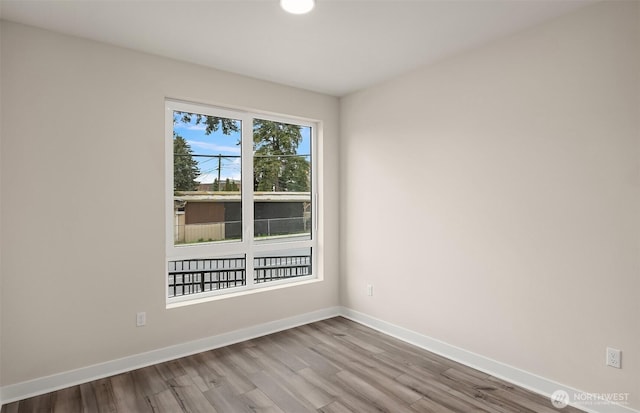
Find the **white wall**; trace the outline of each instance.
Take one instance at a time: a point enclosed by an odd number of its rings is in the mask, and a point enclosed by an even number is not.
[[[2,158],[2,109],[3,105],[2,88],[2,48],[2,28],[3,24],[0,20],[0,161]],[[0,246],[0,386],[2,382],[2,366],[1,362],[2,346],[2,307],[3,309],[2,290],[3,279],[2,272],[2,264],[1,243]],[[0,218],[2,215],[2,169],[0,166]],[[0,219],[0,234],[2,234],[2,219]],[[0,397],[0,405],[3,403]]]
[[[342,99],[341,114],[334,98],[10,23],[1,22],[0,232],[1,386],[7,385],[336,305],[338,301],[337,262],[341,260],[340,302],[345,306],[588,392],[630,392],[632,405],[640,408],[640,333],[638,328],[640,279],[640,82],[638,2],[604,2],[544,25]],[[325,282],[169,310],[164,307],[163,114],[165,97],[245,107],[320,119],[325,121],[324,218]],[[623,349],[623,370],[603,366],[605,346]],[[135,311],[147,310],[148,326],[135,329]],[[374,297],[366,297],[366,283],[375,284]],[[337,141],[339,114],[342,118],[341,143]],[[341,187],[339,216],[337,186]]]
[[[632,407],[640,408],[640,124],[640,3],[611,1],[589,6],[576,13],[341,99],[341,106],[341,302],[350,308],[587,392],[629,392]],[[623,349],[623,370],[604,366],[605,346]],[[374,284],[374,297],[366,296],[367,283]]]
[[[338,99],[313,93],[10,23],[2,22],[2,247],[2,341],[1,346],[2,385],[7,385],[292,316],[338,305],[338,216],[337,169]],[[167,310],[165,306],[164,123],[164,97],[214,104],[238,106],[322,120],[324,124],[324,144],[320,151],[326,162],[321,179],[324,189],[321,245],[325,255],[323,282]],[[135,328],[135,312],[147,311],[147,327]]]

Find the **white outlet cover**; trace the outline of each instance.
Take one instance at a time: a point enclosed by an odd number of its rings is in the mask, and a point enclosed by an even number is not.
[[[146,312],[138,312],[136,315],[136,326],[140,327],[145,325],[146,323]]]
[[[609,366],[620,369],[621,367],[621,350],[616,349],[608,347],[607,346],[606,353],[606,365]]]

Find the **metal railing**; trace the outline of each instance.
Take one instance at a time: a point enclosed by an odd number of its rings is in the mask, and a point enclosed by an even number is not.
[[[296,256],[262,257],[254,258],[254,282],[261,283],[275,280],[305,276],[312,274],[312,264],[311,255],[300,255]]]
[[[246,285],[246,273],[245,266],[246,260],[243,256],[236,258],[212,259],[201,259],[170,261],[168,272],[168,297],[174,297],[188,295]]]
[[[233,257],[231,258],[197,259],[169,261],[168,276],[168,297],[171,298],[231,288],[246,285],[246,257]],[[259,283],[312,275],[312,261],[311,254],[305,255],[254,257],[253,281]]]
[[[290,217],[286,218],[254,219],[254,233],[256,237],[281,235],[298,234],[308,232],[310,232],[310,222],[309,218],[303,217]]]

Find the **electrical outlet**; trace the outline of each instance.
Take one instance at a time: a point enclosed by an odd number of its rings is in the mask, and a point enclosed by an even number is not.
[[[373,296],[373,286],[372,284],[368,284],[367,287],[367,295],[369,296]]]
[[[136,315],[136,326],[139,327],[146,325],[146,312],[138,312]]]
[[[621,350],[616,349],[608,347],[607,346],[606,353],[606,365],[609,366],[620,369],[621,367]]]

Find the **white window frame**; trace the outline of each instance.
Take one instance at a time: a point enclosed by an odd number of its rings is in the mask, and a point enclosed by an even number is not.
[[[261,289],[267,289],[285,284],[298,284],[321,279],[318,274],[318,233],[319,223],[318,180],[319,158],[317,149],[321,131],[321,122],[295,117],[290,117],[255,111],[240,110],[170,99],[165,99],[165,184],[166,252],[164,280],[167,306],[174,304],[207,301],[225,296],[232,296]],[[241,241],[211,242],[176,246],[174,242],[174,218],[173,121],[174,111],[186,112],[239,120],[242,122],[241,135],[242,170],[241,175],[242,186],[241,191],[243,236]],[[311,184],[312,228],[309,240],[283,240],[255,241],[254,236],[253,152],[253,119],[260,119],[297,125],[311,128]],[[169,261],[210,258],[223,258],[231,255],[245,255],[245,275],[246,285],[174,297],[169,297],[168,266]],[[297,249],[311,249],[312,271],[311,275],[295,277],[263,283],[254,283],[254,257],[261,253],[291,251]]]

